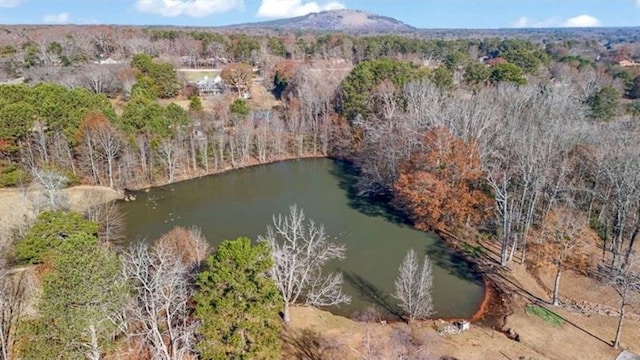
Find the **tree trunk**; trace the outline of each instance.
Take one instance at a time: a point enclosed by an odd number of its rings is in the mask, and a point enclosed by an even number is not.
[[[622,298],[620,310],[620,314],[615,337],[613,345],[614,348],[618,348],[621,336],[622,330],[622,326],[625,314],[625,312],[626,298],[628,289],[625,288],[622,294]]]
[[[286,302],[285,302],[283,310],[283,319],[285,323],[286,326],[289,326],[291,322],[291,320],[289,310],[289,304]]]
[[[507,265],[508,255],[508,238],[509,238],[507,234],[505,234],[502,239],[501,246],[501,266],[503,267]]]
[[[559,306],[559,286],[561,275],[561,267],[557,265],[557,270],[554,283],[554,287],[552,301],[552,305],[555,306]]]
[[[89,327],[90,341],[89,347],[90,349],[87,355],[87,357],[91,360],[100,360],[101,358],[101,352],[98,343],[97,333],[94,325],[90,325]]]
[[[108,158],[108,160],[109,186],[112,188],[114,188],[113,166],[113,159],[110,155]]]

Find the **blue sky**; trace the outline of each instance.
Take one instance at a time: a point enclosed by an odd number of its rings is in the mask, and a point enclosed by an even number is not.
[[[593,26],[640,26],[640,0],[0,0],[0,24],[76,23],[81,24],[110,24],[215,26],[291,17],[321,10],[343,8],[363,10],[382,15],[390,16],[414,26],[424,28],[487,28]]]

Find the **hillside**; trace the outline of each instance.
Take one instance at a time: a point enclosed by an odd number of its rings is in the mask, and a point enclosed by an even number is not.
[[[416,28],[393,18],[369,13],[357,10],[345,10],[334,10],[308,14],[304,16],[261,22],[232,25],[224,27],[225,29],[244,30],[268,29],[277,30],[332,31],[367,33],[413,32]]]

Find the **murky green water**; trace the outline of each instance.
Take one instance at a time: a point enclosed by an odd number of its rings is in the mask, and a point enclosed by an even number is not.
[[[353,190],[354,174],[347,164],[326,159],[305,159],[249,168],[174,184],[137,194],[137,201],[121,203],[127,219],[128,239],[154,239],[175,226],[199,226],[209,241],[215,245],[225,239],[247,236],[254,239],[265,232],[273,213],[288,213],[289,204],[297,204],[303,208],[308,218],[325,225],[327,232],[334,241],[344,242],[347,247],[347,259],[336,265],[345,275],[345,290],[353,297],[352,304],[328,310],[341,315],[352,316],[373,306],[385,317],[392,318],[397,309],[397,301],[391,296],[399,264],[409,248],[430,256],[434,267],[434,299],[437,317],[468,317],[477,309],[483,294],[483,285],[464,263],[445,248],[436,236],[412,229],[401,216],[390,211],[381,203],[371,202],[357,196]]]

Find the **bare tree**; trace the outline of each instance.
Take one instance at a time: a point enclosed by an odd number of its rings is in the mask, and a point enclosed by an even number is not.
[[[351,298],[343,293],[341,287],[343,281],[342,274],[332,274],[326,275],[322,273],[323,267],[330,261],[345,258],[345,246],[329,242],[323,226],[317,226],[312,219],[305,223],[306,218],[303,211],[295,205],[291,205],[289,214],[285,216],[280,214],[273,217],[273,226],[268,226],[266,235],[259,237],[259,241],[264,241],[271,247],[274,265],[271,271],[271,275],[284,299],[283,317],[286,324],[290,324],[289,307],[303,297],[307,304],[317,306],[331,306],[350,302]]]
[[[190,312],[188,302],[194,292],[193,281],[191,270],[192,264],[183,260],[182,256],[174,251],[170,246],[164,246],[160,243],[150,248],[146,243],[140,243],[131,247],[124,255],[125,271],[134,289],[134,298],[129,307],[129,317],[134,323],[133,329],[139,329],[135,336],[140,339],[142,344],[149,347],[154,359],[175,360],[187,358],[193,353],[195,326],[188,318]]]
[[[410,249],[399,267],[399,274],[395,281],[396,292],[394,296],[401,302],[400,305],[408,316],[410,321],[417,319],[424,319],[434,313],[433,304],[431,293],[433,283],[432,276],[432,270],[429,258],[426,255],[421,267],[414,249]]]
[[[615,336],[613,343],[613,348],[618,348],[622,333],[622,326],[625,316],[626,306],[630,304],[633,297],[640,295],[640,259],[635,253],[631,255],[625,267],[611,266],[605,267],[604,272],[604,280],[617,292],[620,297],[620,303],[619,318]]]
[[[51,210],[57,210],[66,208],[67,204],[67,199],[62,190],[68,183],[68,178],[64,175],[52,170],[35,168],[31,171],[34,181],[42,188],[41,199],[38,199],[37,204],[45,203],[41,206],[47,207]]]
[[[167,175],[168,182],[171,183],[175,181],[176,174],[179,169],[179,164],[178,160],[180,156],[181,147],[177,140],[169,138],[161,141],[158,147],[158,152],[160,156],[160,161],[165,167]]]
[[[121,65],[114,66],[106,65],[92,65],[85,68],[80,78],[81,85],[94,94],[107,93],[112,93],[116,88],[116,75],[121,69]]]
[[[86,214],[87,218],[99,224],[98,236],[101,241],[108,242],[116,242],[125,239],[125,219],[124,215],[116,203],[112,202],[98,205],[87,210]]]

